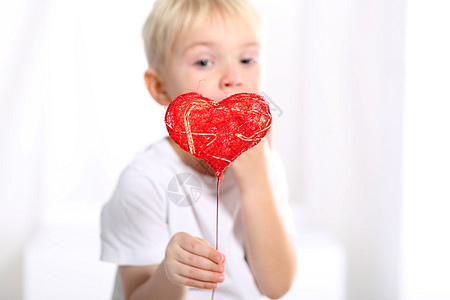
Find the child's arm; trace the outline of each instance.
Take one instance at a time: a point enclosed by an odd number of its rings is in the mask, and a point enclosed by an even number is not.
[[[269,177],[267,161],[268,149],[268,142],[264,139],[262,142],[239,157],[232,166],[239,187],[242,204],[242,209],[245,232],[245,243],[246,257],[258,287],[262,294],[270,298],[280,298],[288,291],[292,284],[296,273],[296,259],[295,250],[290,236],[286,231],[276,205]]]
[[[186,233],[178,233],[173,236],[166,249],[165,258],[160,265],[146,266],[120,266],[119,271],[125,300],[152,299],[184,299],[186,295],[188,286],[206,289],[217,289],[218,283],[223,282],[225,268],[224,263],[226,258],[222,254],[210,246],[206,241],[192,236]]]

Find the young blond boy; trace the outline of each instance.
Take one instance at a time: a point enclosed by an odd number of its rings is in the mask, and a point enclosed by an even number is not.
[[[170,138],[166,137],[139,154],[131,165],[123,171],[113,196],[102,210],[102,259],[119,265],[113,299],[209,299],[212,288],[216,290],[216,299],[260,299],[262,295],[272,298],[279,298],[289,290],[296,273],[296,259],[291,237],[294,231],[291,214],[287,202],[287,190],[283,171],[279,158],[271,150],[266,139],[237,159],[226,172],[220,188],[220,224],[219,251],[214,250],[216,190],[214,175],[207,165],[179,148]],[[190,91],[196,91],[217,102],[236,92],[260,92],[260,60],[259,19],[252,6],[244,0],[161,0],[156,2],[143,30],[143,36],[149,67],[145,74],[145,82],[152,97],[160,104],[166,106],[178,95]],[[201,195],[197,202],[187,207],[178,206],[167,198],[168,183],[180,174],[194,176],[201,184]]]

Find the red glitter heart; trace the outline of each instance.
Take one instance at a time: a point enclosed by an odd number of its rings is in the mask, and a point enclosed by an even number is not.
[[[204,159],[213,169],[217,178],[222,180],[224,169],[240,155],[260,142],[270,128],[272,119],[268,103],[261,95],[250,93],[240,93],[232,95],[218,102],[209,99],[195,92],[178,95],[170,104],[165,115],[166,127],[171,138],[184,150],[200,159]]]

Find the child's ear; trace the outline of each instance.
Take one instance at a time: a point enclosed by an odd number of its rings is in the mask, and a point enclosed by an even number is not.
[[[163,106],[168,106],[171,101],[170,97],[167,94],[164,88],[163,83],[161,77],[159,73],[156,69],[150,68],[146,70],[144,77],[147,88],[151,95],[153,99]]]

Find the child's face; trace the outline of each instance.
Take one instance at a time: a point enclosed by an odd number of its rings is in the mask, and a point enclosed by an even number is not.
[[[225,20],[219,17],[212,22],[205,22],[196,29],[188,32],[176,41],[173,53],[167,67],[162,74],[165,91],[172,100],[178,95],[186,92],[195,91],[215,101],[219,101],[234,93],[241,92],[247,92],[260,93],[260,46],[258,37],[245,23],[235,20]]]

